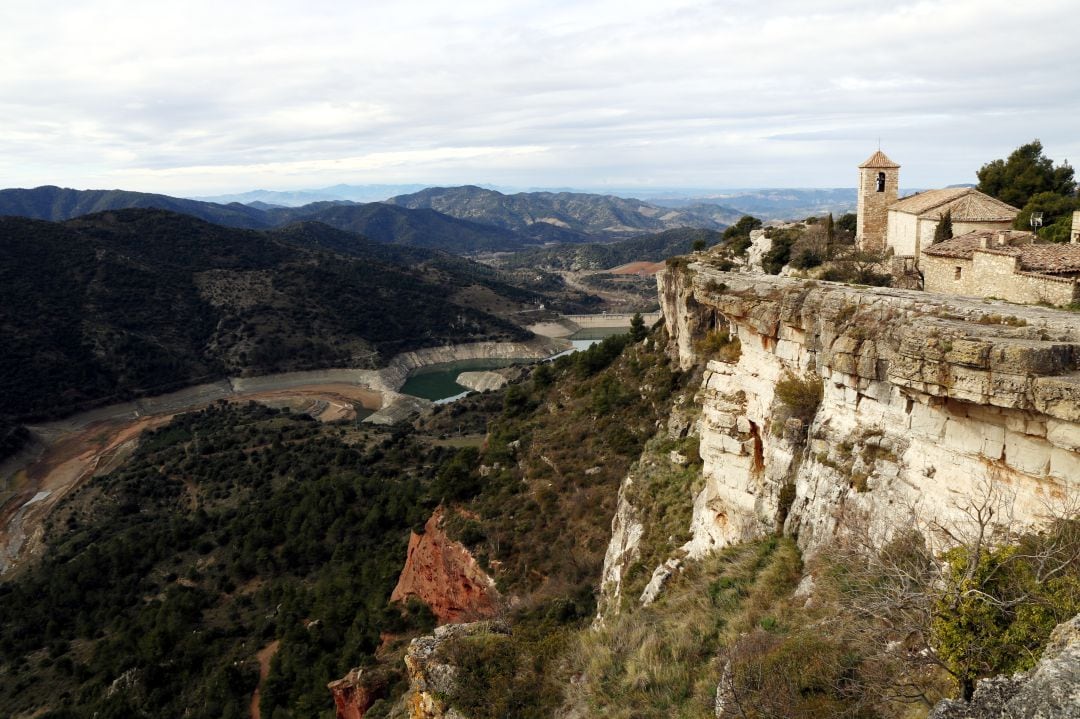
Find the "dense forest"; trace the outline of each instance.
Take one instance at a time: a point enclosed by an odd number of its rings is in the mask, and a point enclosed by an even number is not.
[[[264,716],[317,716],[329,706],[325,682],[375,653],[381,632],[430,627],[430,614],[388,608],[387,601],[404,557],[409,528],[423,522],[431,508],[424,491],[438,465],[455,451],[421,444],[402,434],[369,435],[365,430],[321,426],[308,418],[261,407],[222,406],[178,418],[169,426],[146,437],[136,455],[123,468],[84,487],[51,518],[49,551],[43,562],[0,590],[0,713],[6,716],[51,704],[50,717],[190,716],[210,719],[245,716],[258,676],[254,653],[276,639],[282,642],[262,693]]]
[[[467,341],[524,339],[529,335],[506,319],[513,310],[553,300],[509,285],[492,269],[438,253],[410,248],[393,249],[314,223],[267,232],[231,229],[161,210],[122,210],[56,223],[0,217],[0,325],[5,327],[5,341],[0,351],[0,392],[6,399],[3,411],[13,417],[43,417],[142,393],[153,394],[233,373],[259,373],[330,366],[375,366],[400,352],[425,346]]]

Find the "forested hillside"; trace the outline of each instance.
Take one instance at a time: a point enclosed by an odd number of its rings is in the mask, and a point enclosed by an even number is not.
[[[674,256],[690,253],[695,243],[703,243],[707,248],[723,240],[723,233],[712,230],[682,228],[609,243],[593,243],[540,248],[520,251],[500,260],[500,265],[509,269],[526,268],[540,268],[564,270],[585,270],[608,269],[634,261],[658,262]]]
[[[90,483],[59,510],[50,523],[50,550],[42,563],[17,579],[0,583],[0,716],[24,716],[45,710],[51,719],[165,717],[220,719],[245,717],[260,675],[256,652],[278,640],[280,647],[261,692],[263,717],[323,717],[330,703],[325,682],[376,652],[381,633],[430,628],[430,614],[419,608],[411,615],[386,603],[404,557],[409,528],[424,520],[431,507],[426,490],[438,465],[455,451],[429,447],[407,436],[322,426],[308,418],[259,407],[222,406],[178,418],[172,425],[145,438],[136,456],[122,469]]]
[[[389,605],[389,595],[404,560],[409,530],[422,525],[438,503],[469,508],[454,520],[453,531],[474,546],[486,567],[504,563],[499,585],[526,601],[512,613],[515,623],[564,638],[585,625],[594,611],[593,591],[607,539],[615,486],[640,452],[682,378],[659,353],[628,347],[629,337],[619,335],[585,352],[537,368],[529,379],[499,394],[476,396],[442,409],[414,427],[383,430],[349,424],[328,425],[255,405],[220,405],[181,417],[147,437],[122,469],[92,480],[57,509],[48,526],[49,546],[42,561],[0,587],[0,715],[46,713],[49,719],[172,716],[212,719],[244,716],[260,677],[255,655],[277,640],[279,648],[260,690],[262,717],[330,717],[333,703],[325,684],[358,664],[375,673],[382,701],[370,716],[381,717],[404,690],[401,654],[411,636],[431,630],[432,615],[421,605]],[[559,684],[539,680],[540,664],[523,676],[533,678],[524,695],[540,711],[560,701]],[[492,434],[486,450],[452,448],[439,437],[481,433],[489,426]],[[480,462],[497,467],[494,473],[481,472]],[[573,441],[589,428],[587,442]]]
[[[382,203],[355,204],[347,203],[316,203],[297,208],[280,208],[267,211],[267,218],[274,226],[294,221],[317,221],[338,229],[361,234],[375,241],[400,245],[440,249],[462,254],[490,251],[513,251],[540,241],[512,230],[459,219],[427,209],[412,210]]]
[[[269,233],[225,228],[186,216],[158,210],[124,210],[85,217],[61,224],[15,218],[0,218],[0,325],[5,327],[5,341],[0,349],[0,389],[9,415],[42,417],[144,393],[157,393],[232,373],[257,373],[330,366],[374,366],[400,352],[418,347],[466,341],[524,339],[526,332],[485,310],[496,306],[504,313],[545,300],[541,296],[505,285],[490,269],[420,250],[410,250],[409,261],[401,265],[378,245],[314,224]],[[317,249],[332,244],[337,251]],[[485,292],[466,292],[476,286]]]
[[[710,205],[674,210],[616,197],[576,193],[525,193],[509,195],[473,187],[434,188],[380,202],[321,201],[295,207],[256,206],[237,203],[223,204],[120,190],[77,190],[47,186],[38,188],[0,190],[0,216],[15,216],[54,221],[64,221],[92,213],[129,208],[156,208],[185,214],[228,227],[256,229],[278,227],[300,221],[317,221],[344,231],[359,233],[377,242],[437,249],[459,254],[518,250],[549,242],[574,243],[603,241],[643,232],[685,227],[721,229],[739,217],[738,213]]]

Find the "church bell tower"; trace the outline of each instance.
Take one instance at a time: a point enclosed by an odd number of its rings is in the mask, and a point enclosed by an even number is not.
[[[897,200],[898,192],[899,165],[893,162],[880,149],[859,166],[859,181],[857,203],[856,243],[860,249],[872,251],[883,251],[886,245],[888,214],[887,208]]]

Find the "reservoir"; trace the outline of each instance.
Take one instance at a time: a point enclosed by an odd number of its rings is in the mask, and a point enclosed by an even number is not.
[[[451,402],[464,396],[470,391],[456,382],[456,378],[463,372],[497,369],[519,363],[530,363],[536,360],[476,359],[429,365],[413,371],[400,389],[401,393],[434,401],[441,404]],[[567,354],[585,349],[610,336],[627,332],[627,328],[611,327],[582,329],[566,338],[572,342],[573,349],[561,354]]]

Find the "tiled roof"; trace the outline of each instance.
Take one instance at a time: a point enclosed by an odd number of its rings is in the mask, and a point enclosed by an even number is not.
[[[926,191],[900,200],[889,206],[889,211],[898,211],[928,219],[937,219],[947,211],[951,211],[953,222],[1003,222],[1013,220],[1019,212],[1018,209],[971,188],[946,188]]]
[[[972,188],[947,188],[926,191],[901,199],[889,206],[888,210],[896,210],[911,214],[921,215],[929,210],[934,209],[959,198],[968,193]]]
[[[881,150],[877,150],[874,154],[869,157],[866,161],[859,166],[859,168],[885,168],[898,169],[900,165],[895,163],[884,154]]]
[[[997,231],[977,231],[964,234],[932,245],[922,252],[928,256],[946,257],[971,260],[975,250],[980,247],[983,237],[992,239],[997,236]]]
[[[1000,232],[996,230],[983,230],[969,233],[935,244],[923,251],[924,255],[969,260],[980,250],[997,254],[1018,257],[1020,271],[1050,274],[1080,272],[1080,244],[1032,244],[1032,233],[1021,231],[1007,231],[1005,245],[998,245]],[[982,243],[985,238],[989,246],[983,250]]]
[[[1039,244],[1030,245],[1020,248],[1020,265],[1022,270],[1027,271],[1051,274],[1073,272],[1080,272],[1080,244]]]

